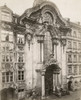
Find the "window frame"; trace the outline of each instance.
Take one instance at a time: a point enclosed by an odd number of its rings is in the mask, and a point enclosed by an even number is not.
[[[68,63],[72,63],[72,54],[67,54],[67,61]],[[69,58],[69,56],[71,57]],[[70,59],[70,60],[69,60]]]
[[[6,72],[2,72],[2,83],[10,83],[14,81],[14,77],[13,72],[8,72],[10,71]],[[11,79],[12,77],[12,81]],[[3,76],[3,74],[4,74],[4,75]],[[4,80],[4,81],[3,82],[3,80]]]
[[[25,71],[24,70],[20,70],[19,68],[18,73],[18,81],[24,81],[25,79]]]
[[[72,65],[68,65],[68,75],[72,75]]]

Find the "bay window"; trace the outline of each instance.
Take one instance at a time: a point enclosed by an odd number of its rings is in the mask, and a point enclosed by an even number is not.
[[[18,80],[20,81],[24,80],[24,71],[20,70],[18,72]]]
[[[8,83],[13,81],[13,72],[2,72],[2,82],[4,83]]]
[[[2,62],[12,62],[13,60],[13,55],[11,54],[7,54],[9,55],[2,55]]]
[[[17,59],[18,57],[18,62],[20,62],[20,63],[24,61],[24,54],[22,53],[18,53]]]
[[[9,31],[2,31],[1,37],[1,41],[12,42],[13,42],[13,32]]]
[[[18,34],[17,37],[17,43],[20,44],[24,44],[24,35]]]

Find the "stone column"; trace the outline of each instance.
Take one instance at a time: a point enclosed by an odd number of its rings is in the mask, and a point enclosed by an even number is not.
[[[42,71],[42,99],[46,98],[45,97],[45,71]]]
[[[55,82],[56,80],[55,85],[57,88],[57,74],[55,74]]]
[[[55,90],[55,74],[53,72],[53,93]]]
[[[57,74],[57,86],[59,86],[59,74]]]
[[[44,46],[42,42],[42,63],[44,60],[44,54],[43,56],[44,52],[44,50],[43,52],[44,48],[43,46]]]

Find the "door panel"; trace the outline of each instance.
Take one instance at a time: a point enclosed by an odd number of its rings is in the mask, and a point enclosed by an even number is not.
[[[11,88],[7,88],[9,89],[3,89],[1,92],[1,100],[17,100],[17,97],[15,93],[15,89]]]
[[[51,95],[53,92],[53,71],[51,70],[47,70],[45,74],[45,94],[47,95]]]

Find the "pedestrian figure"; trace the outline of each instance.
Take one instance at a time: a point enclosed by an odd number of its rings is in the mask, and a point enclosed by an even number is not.
[[[69,91],[73,91],[73,77],[70,77],[68,84],[68,89]]]
[[[32,100],[36,100],[36,92],[34,90],[32,93]]]
[[[71,79],[68,83],[68,90],[71,91],[72,89],[72,83]]]

